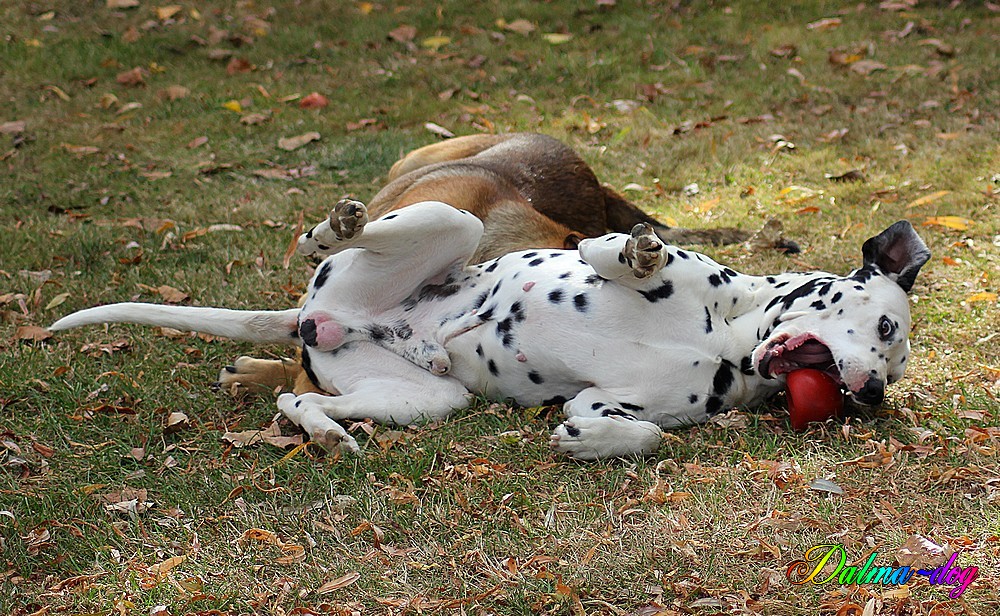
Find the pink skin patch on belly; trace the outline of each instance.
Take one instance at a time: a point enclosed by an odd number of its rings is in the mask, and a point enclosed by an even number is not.
[[[317,311],[310,314],[300,322],[300,334],[307,345],[313,346],[319,350],[332,350],[343,344],[345,336],[344,328],[334,320],[332,316],[321,311]],[[313,325],[307,325],[311,321]]]

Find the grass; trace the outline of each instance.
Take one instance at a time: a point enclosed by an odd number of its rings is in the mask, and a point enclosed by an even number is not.
[[[154,2],[114,11],[99,1],[0,5],[0,122],[26,121],[26,129],[0,135],[0,294],[4,318],[0,372],[0,613],[148,613],[157,605],[182,613],[314,613],[447,611],[473,613],[849,613],[991,614],[1000,606],[1000,502],[997,301],[999,263],[997,16],[987,5],[926,2],[902,11],[836,2],[639,3],[437,3],[199,2],[161,20]],[[751,273],[816,268],[844,272],[859,263],[861,242],[900,217],[912,220],[935,253],[914,287],[913,357],[907,379],[890,389],[886,409],[792,434],[780,407],[735,415],[732,423],[673,431],[654,459],[580,464],[551,454],[545,445],[556,409],[514,409],[485,402],[441,425],[404,428],[355,426],[368,451],[363,458],[334,460],[308,448],[290,453],[267,445],[232,450],[221,434],[266,425],[275,412],[272,396],[236,400],[210,389],[218,369],[240,354],[283,351],[124,326],[73,332],[34,345],[15,339],[18,326],[47,324],[67,312],[101,302],[162,299],[146,287],[173,286],[204,306],[287,308],[309,275],[307,263],[281,264],[299,214],[315,222],[343,195],[370,197],[398,155],[436,139],[426,121],[456,132],[539,130],[572,143],[604,179],[650,211],[687,226],[730,225],[752,228],[773,215],[806,250],[794,258],[733,247],[705,249],[716,259]],[[963,549],[959,564],[979,566],[979,578],[960,600],[939,587],[792,586],[783,572],[813,544],[841,542],[858,561],[877,549],[882,565],[914,533]],[[147,490],[148,511],[129,515],[106,511],[107,496],[126,488]],[[866,75],[828,60],[833,48],[864,55],[886,67]],[[315,175],[285,182],[259,178],[253,170],[315,166]],[[323,139],[290,153],[277,149],[277,139],[316,130]],[[296,98],[317,91],[330,99],[326,109],[299,109]],[[167,435],[163,421],[174,410],[190,416],[189,428]],[[272,532],[286,546],[240,539],[253,528]],[[965,229],[922,224],[939,215],[963,217]],[[320,595],[319,586],[354,571],[356,582]],[[142,67],[144,86],[120,85],[117,74]],[[835,480],[844,496],[808,488],[816,477]],[[825,178],[860,168],[866,181],[839,183]],[[417,28],[411,42],[387,37],[401,23]],[[843,23],[827,31],[806,25],[832,16]],[[231,56],[245,60],[254,70],[228,73]],[[184,235],[223,222],[243,229]],[[505,27],[519,18],[535,25],[526,35]],[[182,84],[188,95],[170,101],[160,92]],[[572,33],[570,41],[553,45],[543,33]],[[240,123],[246,113],[266,114],[264,124]],[[637,101],[635,110],[619,109],[614,100]],[[108,350],[81,351],[95,341]]]

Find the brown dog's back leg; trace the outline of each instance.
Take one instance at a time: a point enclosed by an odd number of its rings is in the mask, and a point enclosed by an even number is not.
[[[437,163],[456,160],[473,156],[510,138],[508,135],[472,135],[454,138],[425,146],[410,152],[392,166],[388,176],[390,182],[407,173]]]

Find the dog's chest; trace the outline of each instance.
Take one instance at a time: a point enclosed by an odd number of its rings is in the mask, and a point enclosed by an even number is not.
[[[636,388],[656,388],[689,404],[692,398],[706,400],[719,365],[735,354],[737,367],[742,356],[726,322],[719,316],[714,321],[708,313],[715,310],[717,301],[694,292],[674,293],[669,299],[648,291],[639,291],[603,279],[573,251],[533,251],[508,255],[496,261],[466,269],[456,280],[462,289],[450,297],[421,306],[422,319],[443,331],[475,310],[474,328],[448,341],[447,348],[452,360],[452,374],[473,390],[491,397],[512,398],[526,405],[558,402],[572,397],[587,387],[609,383],[634,383]]]

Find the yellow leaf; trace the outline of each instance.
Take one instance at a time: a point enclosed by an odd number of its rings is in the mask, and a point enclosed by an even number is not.
[[[967,297],[966,301],[970,303],[979,302],[996,302],[998,299],[998,294],[991,292],[980,292]]]
[[[186,556],[175,556],[153,565],[149,567],[149,574],[156,576],[160,576],[164,575],[172,569],[186,560]]]
[[[666,216],[665,218],[664,216],[664,221],[668,226],[675,227],[679,227],[680,225],[678,221],[672,217]]]
[[[937,216],[935,217],[928,217],[923,224],[925,226],[930,226],[935,225],[962,231],[967,229],[970,224],[972,224],[972,221],[966,218],[957,216]]]
[[[721,196],[713,199],[708,200],[701,203],[697,206],[697,210],[702,213],[705,213],[711,210],[716,205],[721,202]]]
[[[242,113],[242,107],[239,101],[235,100],[229,100],[221,106],[237,113]]]
[[[911,202],[905,207],[909,208],[907,209],[927,204],[937,200],[946,195],[950,194],[951,191],[945,190],[941,190],[918,198]]]
[[[49,310],[60,305],[65,302],[68,298],[70,294],[68,293],[62,293],[57,295],[46,305],[45,309]]]
[[[573,35],[568,33],[546,33],[542,35],[542,38],[548,42],[553,45],[557,45],[565,43],[569,41],[573,38]]]
[[[362,15],[367,15],[371,13],[374,7],[374,4],[370,2],[360,2],[357,4],[357,8]]]
[[[176,5],[169,5],[161,7],[157,7],[155,11],[157,18],[161,20],[166,20],[171,18],[182,10],[183,7]]]
[[[30,39],[25,39],[24,44],[29,47],[41,47],[42,45],[41,41],[37,39],[34,38]]]
[[[432,51],[437,51],[441,47],[451,42],[450,37],[444,36],[432,36],[426,38],[421,41],[421,46]]]

